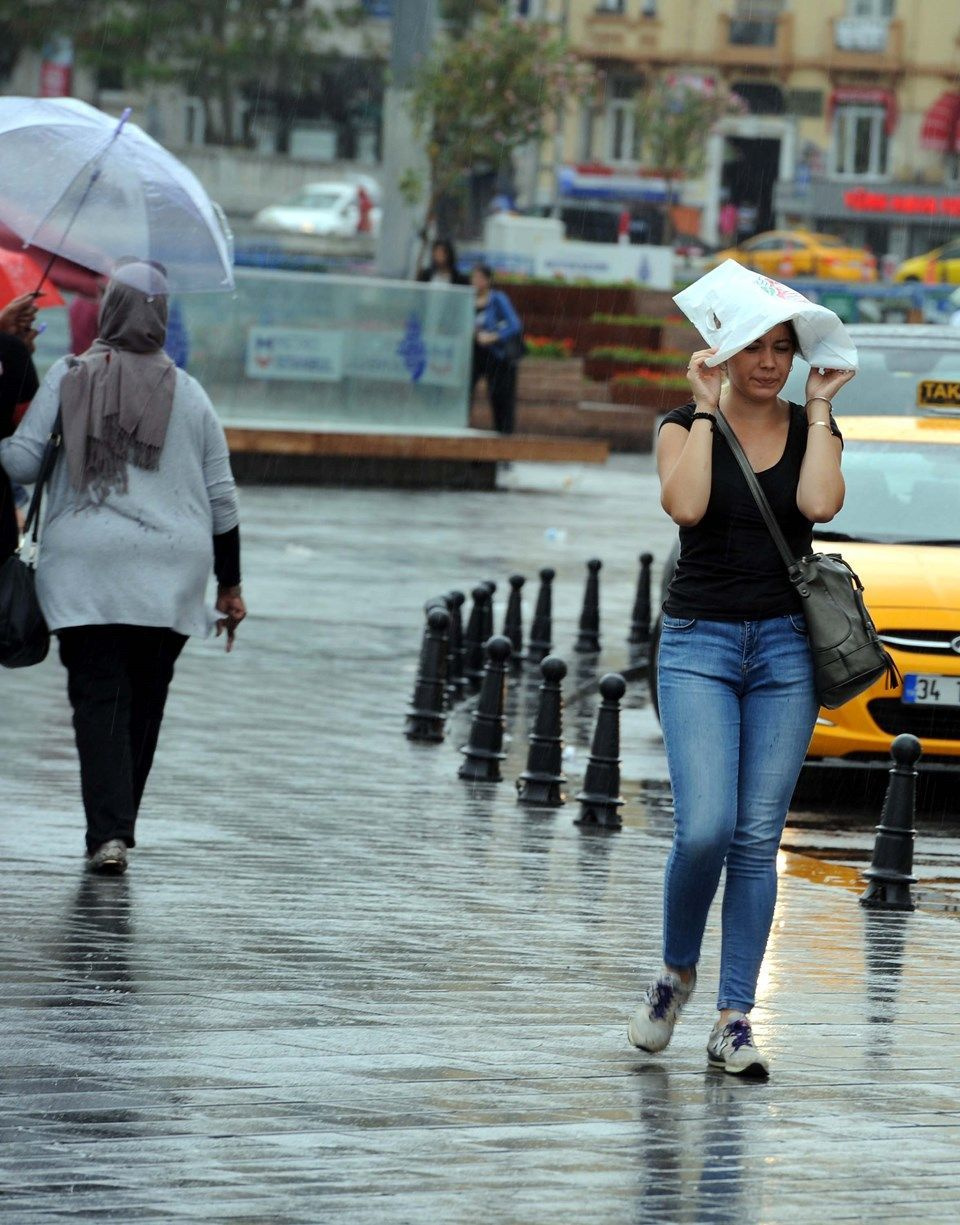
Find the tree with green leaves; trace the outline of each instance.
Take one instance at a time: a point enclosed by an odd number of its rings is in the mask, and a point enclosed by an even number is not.
[[[673,235],[672,209],[676,201],[678,182],[685,178],[698,176],[704,170],[708,135],[717,123],[727,115],[742,114],[747,110],[743,100],[724,85],[709,78],[688,77],[670,72],[658,78],[641,94],[637,107],[637,121],[643,143],[643,160],[648,167],[661,173],[666,182],[667,200],[664,212],[664,241],[669,242]]]
[[[517,150],[531,142],[542,142],[551,130],[559,109],[594,89],[594,74],[588,65],[578,60],[551,26],[542,23],[518,22],[501,15],[480,18],[467,27],[460,38],[439,44],[416,76],[410,102],[415,129],[427,148],[427,181],[409,171],[400,186],[410,204],[423,203],[425,234],[435,220],[439,200],[458,194],[474,170],[508,163]]]
[[[307,91],[323,63],[323,35],[333,27],[332,16],[302,0],[123,0],[0,0],[0,30],[16,48],[40,48],[53,33],[72,37],[79,60],[102,75],[116,77],[135,87],[147,82],[176,83],[201,101],[209,143],[232,145],[245,140],[237,109],[243,94],[261,88],[272,95]],[[354,10],[343,9],[343,20],[350,20]]]

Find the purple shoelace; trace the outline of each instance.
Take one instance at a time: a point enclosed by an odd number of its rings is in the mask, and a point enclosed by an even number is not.
[[[744,1046],[752,1046],[752,1031],[748,1021],[739,1019],[728,1024],[725,1031],[732,1039],[733,1050],[735,1051]]]

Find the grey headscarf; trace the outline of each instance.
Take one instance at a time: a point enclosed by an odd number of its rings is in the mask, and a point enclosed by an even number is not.
[[[166,278],[152,265],[133,263],[122,266],[109,282],[100,305],[98,339],[72,365],[61,383],[64,446],[71,485],[79,492],[88,491],[95,502],[102,502],[111,491],[125,492],[128,486],[128,463],[145,470],[157,470],[166,434],[176,383],[176,367],[162,349],[166,334],[168,307]]]

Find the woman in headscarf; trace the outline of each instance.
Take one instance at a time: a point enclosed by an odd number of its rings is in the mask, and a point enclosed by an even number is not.
[[[61,659],[67,670],[86,816],[88,864],[93,871],[123,873],[157,740],[167,693],[177,659],[189,635],[226,631],[228,651],[245,612],[240,586],[240,554],[237,500],[223,429],[204,390],[163,352],[168,308],[167,285],[159,265],[129,262],[117,270],[101,301],[98,339],[81,357],[60,360],[50,370],[15,435],[0,444],[0,461],[13,480],[31,484],[37,477],[45,445],[62,410],[62,451],[50,480],[37,579],[38,597],[50,630],[58,635]],[[204,597],[212,567],[217,579],[216,615],[206,613]]]

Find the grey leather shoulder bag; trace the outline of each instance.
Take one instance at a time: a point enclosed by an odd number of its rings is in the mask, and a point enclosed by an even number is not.
[[[733,430],[718,408],[716,415],[716,424],[743,473],[745,480],[787,569],[789,578],[800,598],[807,626],[814,667],[816,692],[822,706],[829,709],[837,708],[867,689],[885,675],[887,688],[897,685],[902,679],[894,661],[884,648],[863,598],[863,586],[858,576],[839,554],[812,553],[800,558],[794,557],[752,468]]]

